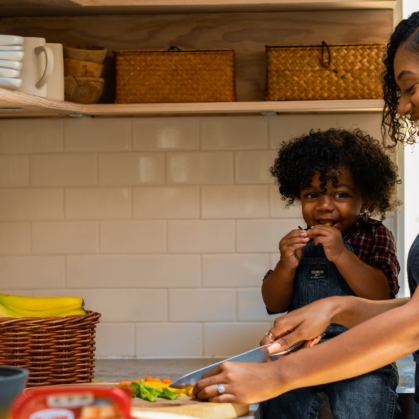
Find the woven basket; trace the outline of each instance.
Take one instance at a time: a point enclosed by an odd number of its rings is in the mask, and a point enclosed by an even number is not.
[[[358,99],[377,99],[382,98],[381,74],[384,69],[382,61],[386,44],[349,44],[327,45],[324,41],[321,45],[266,45],[267,67],[267,73],[265,89],[265,100],[272,101],[305,100]]]
[[[227,102],[236,100],[235,85],[235,58],[234,49],[181,50],[174,46],[167,51],[142,51],[136,50],[114,51],[116,58],[116,103],[146,103],[201,102]]]
[[[35,318],[31,317],[23,318],[0,318],[0,365],[8,365],[29,369],[29,375],[26,387],[32,387],[57,384],[84,383],[91,382],[94,376],[95,355],[95,328],[101,314],[87,310],[86,315],[61,317]]]

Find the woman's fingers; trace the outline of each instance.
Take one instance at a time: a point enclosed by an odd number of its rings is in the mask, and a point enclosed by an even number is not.
[[[275,384],[278,379],[278,372],[274,364],[239,362],[229,362],[227,361],[220,364],[208,373],[200,380],[196,384],[194,388],[194,394],[198,399],[216,402],[224,402],[243,403],[247,404],[256,403],[271,398],[276,395],[278,390]],[[271,385],[267,385],[270,381]]]

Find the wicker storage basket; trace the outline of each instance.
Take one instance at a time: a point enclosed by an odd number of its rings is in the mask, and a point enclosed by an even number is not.
[[[56,384],[87,383],[92,381],[94,375],[95,353],[95,328],[101,314],[87,310],[85,316],[79,316],[36,318],[31,317],[23,318],[0,318],[0,365],[7,365],[25,368],[29,370],[29,375],[26,387],[32,387]]]
[[[382,98],[381,74],[384,69],[382,59],[385,49],[385,44],[349,44],[327,45],[324,41],[321,45],[266,45],[267,67],[267,73],[265,89],[265,100],[272,101],[303,100],[358,99],[377,99]]]
[[[116,103],[157,103],[190,102],[227,102],[236,100],[235,85],[235,57],[234,50],[230,49],[180,50],[174,46],[167,51],[156,51],[136,50],[114,51],[116,58]]]

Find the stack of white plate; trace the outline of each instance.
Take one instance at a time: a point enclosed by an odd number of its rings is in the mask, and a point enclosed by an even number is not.
[[[22,60],[24,55],[23,44],[24,38],[20,36],[10,35],[0,35],[0,88],[4,88],[14,90],[20,87],[23,81],[19,78],[22,65]]]

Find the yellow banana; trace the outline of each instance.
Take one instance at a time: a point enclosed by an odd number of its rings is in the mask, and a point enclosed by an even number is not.
[[[42,317],[55,317],[53,316],[60,317],[65,317],[75,315],[85,315],[86,313],[84,309],[79,307],[79,308],[67,310],[58,311],[52,310],[45,312],[45,316]]]
[[[21,309],[32,311],[37,311],[41,312],[53,310],[67,310],[83,308],[84,303],[82,298],[70,296],[59,296],[45,297],[27,296],[4,294],[0,293],[0,303],[7,307],[11,308],[12,310]]]
[[[10,309],[4,306],[0,303],[0,318],[6,317],[13,318],[18,318],[25,317],[19,315]]]
[[[25,317],[37,317],[41,318],[50,317],[64,317],[74,315],[84,315],[87,313],[81,307],[77,308],[65,309],[54,309],[42,311],[33,311],[27,310],[20,308],[16,308],[12,309],[7,307],[0,303],[0,317],[22,318]]]

